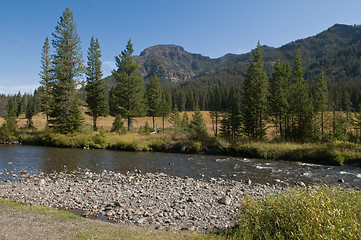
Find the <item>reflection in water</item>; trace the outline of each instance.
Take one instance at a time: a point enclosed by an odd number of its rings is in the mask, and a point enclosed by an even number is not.
[[[163,172],[170,175],[196,177],[215,178],[219,177],[238,180],[243,180],[250,179],[254,182],[262,183],[287,182],[291,184],[298,181],[302,181],[306,183],[319,182],[337,184],[339,179],[344,179],[345,183],[349,185],[361,187],[361,167],[338,167],[304,163],[301,164],[292,162],[255,159],[197,155],[142,152],[124,152],[105,150],[66,149],[58,148],[12,145],[0,145],[0,171],[8,170],[8,171],[24,169],[32,172],[37,171],[42,171],[48,173],[55,171],[59,172],[64,170],[71,171],[81,168],[87,168],[95,172],[100,172],[104,170],[119,172],[133,171],[137,169],[143,172]]]

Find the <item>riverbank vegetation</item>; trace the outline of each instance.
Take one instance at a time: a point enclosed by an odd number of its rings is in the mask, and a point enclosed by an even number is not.
[[[296,188],[285,194],[275,195],[260,199],[246,198],[241,202],[241,207],[239,223],[232,229],[222,232],[230,239],[361,239],[361,214],[359,210],[361,207],[361,195],[359,191],[337,187],[314,186],[309,188]]]
[[[1,113],[0,142],[18,142],[48,146],[92,148],[103,148],[133,151],[200,152],[210,154],[222,154],[238,156],[313,162],[338,165],[349,162],[360,162],[361,124],[361,108],[357,99],[346,91],[338,93],[332,88],[321,68],[311,79],[304,79],[305,71],[302,64],[302,52],[298,51],[293,63],[277,61],[273,63],[273,71],[265,71],[262,48],[260,44],[251,52],[253,57],[243,80],[233,85],[214,84],[203,88],[189,90],[186,86],[170,89],[160,84],[160,80],[154,72],[147,80],[140,76],[139,65],[134,61],[132,41],[128,41],[125,48],[119,55],[115,56],[116,66],[112,73],[115,82],[110,88],[106,88],[101,69],[101,44],[97,38],[92,37],[88,50],[86,67],[81,58],[80,40],[72,12],[68,7],[63,13],[52,36],[52,41],[46,38],[41,54],[40,87],[32,94],[8,96],[1,95],[0,100]],[[85,75],[86,81],[81,79]]]

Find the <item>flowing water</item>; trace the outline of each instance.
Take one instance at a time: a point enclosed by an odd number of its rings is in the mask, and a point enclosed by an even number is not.
[[[343,179],[344,183],[349,186],[361,187],[361,167],[351,166],[332,166],[281,161],[276,161],[260,159],[252,159],[237,157],[181,154],[160,153],[148,152],[127,152],[104,150],[71,149],[15,145],[0,145],[0,172],[15,172],[21,170],[26,170],[30,172],[34,172],[39,171],[49,173],[56,171],[72,171],[78,168],[87,168],[95,172],[101,172],[104,170],[124,173],[127,171],[133,171],[137,169],[143,172],[162,172],[170,175],[194,177],[197,178],[221,178],[239,180],[245,180],[249,179],[253,182],[260,183],[272,183],[283,182],[291,184],[301,181],[307,184],[316,183],[338,184],[340,179]],[[0,180],[6,180],[7,176],[1,175]]]

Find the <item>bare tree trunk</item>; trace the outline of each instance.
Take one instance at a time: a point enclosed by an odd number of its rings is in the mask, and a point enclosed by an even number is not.
[[[93,115],[93,130],[96,131],[97,131],[97,116]]]

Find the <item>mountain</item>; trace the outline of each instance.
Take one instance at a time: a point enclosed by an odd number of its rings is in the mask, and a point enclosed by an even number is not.
[[[283,61],[289,62],[292,65],[298,49],[301,53],[304,67],[306,71],[305,75],[306,79],[312,79],[316,77],[320,70],[325,70],[327,78],[331,81],[338,81],[346,79],[350,80],[361,77],[361,27],[356,25],[352,26],[339,24],[335,25],[317,35],[295,41],[284,45],[278,48],[263,46],[265,68],[269,75],[271,73],[274,62],[279,58]],[[135,61],[140,64],[140,74],[147,79],[155,72],[163,84],[172,86],[183,85],[199,86],[227,83],[231,84],[235,82],[242,81],[246,72],[251,57],[251,53],[241,54],[227,54],[222,57],[213,59],[199,54],[190,53],[185,51],[183,47],[174,45],[157,45],[145,49],[139,56],[135,56]],[[108,76],[107,81],[110,86],[113,79]]]

